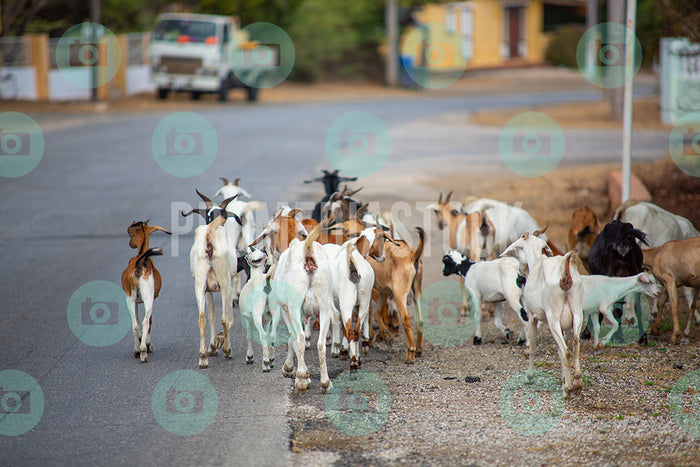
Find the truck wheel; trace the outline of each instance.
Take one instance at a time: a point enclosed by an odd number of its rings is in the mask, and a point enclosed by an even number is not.
[[[192,91],[192,99],[194,100],[198,100],[200,99],[202,94],[201,91]]]
[[[157,95],[159,99],[166,99],[168,95],[169,91],[169,89],[165,88],[158,88],[158,92]]]
[[[256,101],[258,96],[258,88],[254,87],[248,87],[247,90],[247,100],[250,101]]]
[[[230,80],[227,76],[227,78],[222,79],[219,91],[219,101],[224,102],[228,101],[228,96],[230,88]]]

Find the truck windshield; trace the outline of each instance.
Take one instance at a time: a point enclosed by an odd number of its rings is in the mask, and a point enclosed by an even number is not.
[[[179,20],[163,20],[156,25],[153,35],[153,40],[168,41],[182,41],[186,38],[187,42],[208,43],[215,42],[216,34],[216,24],[211,22]]]

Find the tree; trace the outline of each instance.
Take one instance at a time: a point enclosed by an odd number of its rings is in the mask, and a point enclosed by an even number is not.
[[[49,2],[49,0],[12,0],[4,3],[2,11],[2,30],[0,35],[5,36],[18,36],[24,34],[28,25]]]

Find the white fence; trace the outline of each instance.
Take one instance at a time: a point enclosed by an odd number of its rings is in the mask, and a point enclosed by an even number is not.
[[[0,38],[0,99],[5,100],[19,99],[28,100],[36,100],[42,98],[52,100],[87,100],[92,96],[89,88],[91,68],[87,67],[76,67],[72,69],[59,71],[56,62],[56,47],[59,39],[49,39],[40,41],[40,48],[44,49],[43,55],[36,51],[36,57],[48,56],[48,63],[38,67],[36,60],[32,61],[32,42],[26,37]],[[106,96],[113,97],[136,94],[155,90],[150,78],[150,67],[147,53],[149,33],[136,33],[122,35],[122,55],[124,80],[118,85],[109,84]],[[41,82],[45,83],[43,97],[38,90]],[[73,74],[70,80],[65,78],[67,73]],[[75,85],[81,82],[85,84],[81,87]]]
[[[685,115],[692,112],[700,112],[700,43],[691,43],[685,38],[662,38],[660,42],[661,88],[661,119],[663,123],[672,124]]]

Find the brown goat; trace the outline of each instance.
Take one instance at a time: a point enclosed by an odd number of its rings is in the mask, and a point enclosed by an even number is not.
[[[568,235],[568,251],[573,250],[588,268],[588,256],[592,243],[602,229],[602,227],[594,211],[585,205],[573,212]]]
[[[386,323],[386,304],[388,298],[393,298],[400,316],[407,339],[406,363],[414,363],[416,355],[421,355],[423,348],[423,319],[421,309],[422,278],[423,270],[422,257],[425,235],[423,229],[418,226],[419,240],[417,247],[413,249],[408,243],[402,240],[392,240],[384,245],[385,262],[379,263],[371,257],[367,258],[375,273],[375,288],[379,293],[376,309],[376,318],[380,329],[378,339],[383,339],[390,343],[392,339]],[[410,317],[407,310],[407,302],[409,292],[413,292],[413,299],[415,308],[417,327],[417,338],[414,340]],[[372,310],[368,321],[372,323]]]
[[[670,297],[673,321],[673,331],[670,342],[674,344],[679,344],[680,330],[678,315],[678,292],[677,287],[684,286],[696,289],[689,311],[688,322],[684,333],[688,335],[690,328],[691,317],[697,301],[698,291],[700,287],[700,236],[688,239],[668,242],[659,247],[643,250],[643,266],[650,268],[654,275],[662,284],[667,289],[659,300],[657,316],[651,331],[656,334],[660,331],[662,312],[666,299]]]
[[[162,248],[149,248],[149,237],[154,231],[161,230],[170,236],[170,232],[159,226],[149,226],[147,219],[144,223],[135,221],[128,227],[127,232],[129,236],[129,247],[139,250],[137,255],[130,260],[121,277],[122,287],[126,295],[127,307],[131,315],[134,340],[134,348],[133,355],[143,363],[148,361],[147,353],[153,352],[153,348],[150,334],[152,322],[152,313],[153,303],[161,288],[161,276],[150,257],[157,255],[162,255]],[[145,310],[144,318],[140,328],[138,320],[138,303],[143,303]]]

